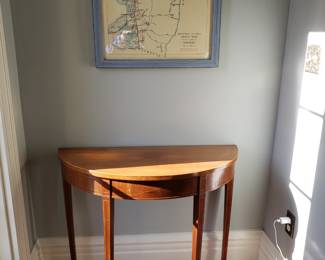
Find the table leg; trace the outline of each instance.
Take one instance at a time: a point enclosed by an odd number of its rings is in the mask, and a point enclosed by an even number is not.
[[[224,219],[223,236],[222,251],[222,255],[221,259],[224,260],[228,259],[227,258],[228,244],[229,235],[230,223],[232,204],[233,190],[233,185],[234,181],[232,179],[230,182],[225,185],[225,190]]]
[[[74,232],[73,213],[72,200],[71,185],[67,182],[65,180],[63,176],[63,182],[64,198],[66,215],[66,219],[68,231],[70,254],[71,260],[75,260],[77,259],[76,255],[75,238]]]
[[[103,221],[104,233],[105,253],[105,260],[114,260],[114,199],[112,198],[103,198],[102,204],[103,212]]]
[[[205,206],[205,193],[200,193],[199,191],[198,195],[195,195],[194,198],[193,218],[192,237],[192,260],[200,260],[201,258],[202,239],[203,231],[204,216]]]

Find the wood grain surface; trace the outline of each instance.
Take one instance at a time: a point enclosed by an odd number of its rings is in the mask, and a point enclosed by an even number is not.
[[[212,145],[208,146],[177,146],[155,147],[126,147],[104,148],[63,148],[59,149],[59,156],[64,166],[72,170],[96,177],[115,180],[140,181],[155,181],[181,179],[197,176],[207,173],[210,170],[232,166],[237,158],[237,147],[234,145]]]

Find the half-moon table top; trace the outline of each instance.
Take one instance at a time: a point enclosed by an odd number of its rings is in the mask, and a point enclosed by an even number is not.
[[[60,148],[58,153],[61,161],[64,166],[76,172],[82,173],[96,177],[115,180],[136,181],[151,181],[170,180],[193,177],[215,169],[223,169],[232,166],[236,160],[238,150],[236,145],[208,145],[206,146],[168,146],[136,147],[89,148]]]

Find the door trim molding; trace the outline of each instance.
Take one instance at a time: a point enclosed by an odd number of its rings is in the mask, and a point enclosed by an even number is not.
[[[13,30],[12,25],[10,4],[8,0],[0,2],[0,102],[1,134],[0,138],[1,148],[1,158],[3,170],[3,178],[4,182],[6,205],[8,213],[8,217],[10,228],[10,236],[13,254],[15,260],[20,260],[19,256],[25,260],[31,260],[28,234],[24,198],[19,151],[15,115],[15,105],[20,107],[20,104],[15,103],[19,97],[19,91],[17,91],[18,75],[15,55],[9,55],[8,48],[13,48]],[[15,100],[13,95],[18,95]],[[14,70],[10,64],[15,66]]]

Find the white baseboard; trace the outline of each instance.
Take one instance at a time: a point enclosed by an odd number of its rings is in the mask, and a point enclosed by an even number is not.
[[[33,248],[31,254],[31,260],[42,260],[42,257],[40,255],[40,249],[37,242],[36,243]]]
[[[123,235],[115,237],[115,255],[117,260],[186,260],[191,259],[191,233],[168,233],[164,234]],[[274,247],[263,231],[234,231],[230,233],[229,244],[229,260],[274,260],[278,259]],[[37,242],[32,253],[32,260],[70,260],[69,255],[68,240],[65,238],[40,238]],[[104,246],[102,237],[77,237],[76,244],[78,260],[104,260]],[[202,260],[213,260],[220,259],[222,236],[222,232],[211,232],[204,234],[202,250]]]
[[[276,248],[270,240],[268,236],[263,232],[261,238],[261,244],[259,252],[259,260],[282,260],[282,258],[280,254]]]

